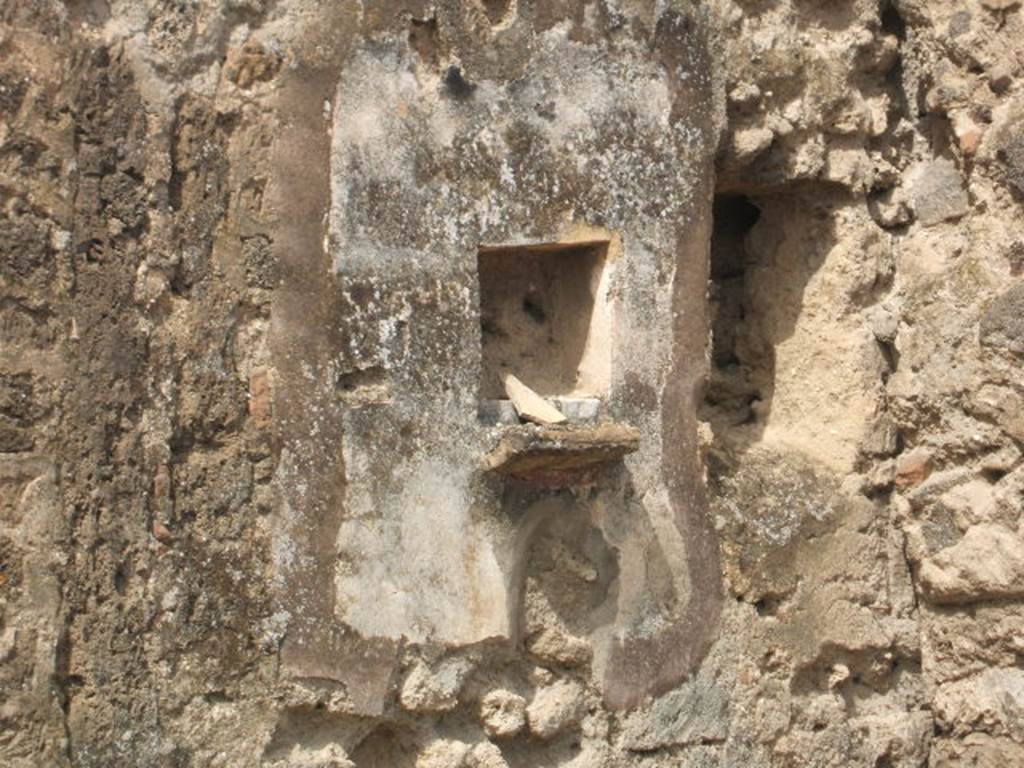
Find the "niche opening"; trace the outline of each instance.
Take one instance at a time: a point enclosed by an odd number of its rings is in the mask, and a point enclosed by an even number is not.
[[[740,195],[719,195],[714,198],[710,264],[711,275],[712,361],[717,368],[723,369],[740,363],[737,350],[737,336],[745,319],[746,238],[760,217],[760,209],[747,197]]]
[[[607,240],[571,243],[553,243],[518,246],[481,246],[478,256],[482,353],[481,400],[505,399],[503,377],[510,372],[542,396],[602,397],[607,395],[611,369],[611,316],[607,287]]]

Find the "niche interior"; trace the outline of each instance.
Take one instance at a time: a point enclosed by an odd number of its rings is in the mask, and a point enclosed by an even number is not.
[[[608,296],[607,241],[586,242],[533,244],[522,246],[481,246],[478,256],[482,358],[480,396],[482,400],[505,399],[503,379],[509,372],[545,397],[600,398],[607,395],[610,380],[612,315]]]

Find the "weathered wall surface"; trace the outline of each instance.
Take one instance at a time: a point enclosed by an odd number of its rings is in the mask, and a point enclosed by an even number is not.
[[[721,0],[712,3],[584,2],[414,2],[10,0],[0,4],[0,757],[3,765],[264,766],[944,766],[1024,764],[1024,375],[1024,98],[1020,86],[1024,13],[1014,0]],[[337,161],[347,140],[380,127],[347,108],[353,100],[382,105],[393,82],[344,85],[356,51],[390,61],[423,103],[452,87],[468,99],[516,80],[514,53],[541,39],[566,62],[557,75],[571,85],[573,56],[591,73],[631,54],[685,104],[707,97],[701,112],[665,117],[718,140],[716,171],[684,152],[667,179],[695,184],[682,239],[674,269],[689,286],[709,275],[710,339],[670,330],[689,355],[708,345],[709,366],[673,370],[662,381],[668,443],[703,452],[714,569],[726,602],[702,627],[710,647],[682,640],[675,656],[691,665],[681,682],[624,710],[608,708],[592,628],[620,560],[585,517],[561,514],[524,551],[520,637],[453,644],[423,636],[367,639],[344,621],[359,593],[338,557],[351,483],[366,483],[355,447],[371,444],[372,424],[357,424],[337,378],[364,370],[360,350],[389,351],[366,301],[347,290],[337,205],[348,183]],[[555,133],[617,104],[566,87],[536,111]],[[486,143],[456,149],[450,157],[418,157],[422,178],[459,177],[459,160],[482,156]],[[462,322],[466,296],[430,290],[418,312]],[[624,190],[652,169],[630,158],[625,130],[609,163]],[[530,212],[499,238],[560,236],[559,223]],[[707,45],[707,82],[692,84],[696,59],[657,56],[680,45],[698,60]],[[397,222],[395,232],[412,239],[428,219]],[[609,216],[587,223],[620,231],[636,224]],[[667,570],[685,574],[688,539]],[[381,380],[355,377],[373,399]],[[641,386],[622,400],[650,405]]]
[[[318,274],[318,293],[337,306],[331,324],[339,344],[317,346],[320,358],[293,341],[310,322],[304,313],[274,326],[274,369],[296,381],[281,394],[309,416],[302,422],[280,424],[286,463],[279,477],[285,542],[300,542],[292,532],[311,527],[311,499],[321,486],[341,489],[328,510],[337,544],[327,549],[293,546],[278,560],[282,601],[293,618],[281,652],[285,670],[298,676],[348,680],[346,664],[328,672],[323,651],[349,645],[326,636],[346,630],[374,649],[432,645],[453,650],[484,641],[518,642],[522,633],[522,581],[536,576],[525,560],[552,516],[566,517],[611,565],[593,584],[573,623],[608,701],[623,706],[680,681],[706,652],[721,602],[720,572],[700,479],[694,394],[704,369],[706,250],[715,131],[707,20],[673,10],[618,19],[600,17],[576,37],[525,8],[492,22],[483,10],[439,5],[425,22],[396,16],[341,52],[329,119],[331,140],[326,267],[323,248],[292,255],[303,275]],[[480,461],[501,431],[478,421],[481,359],[477,250],[481,245],[609,240],[606,266],[612,331],[603,341],[614,360],[601,416],[627,422],[644,434],[639,452],[583,492],[537,490],[490,477]],[[335,466],[315,475],[306,464],[319,450],[311,439],[323,443]],[[285,274],[281,293],[288,294],[302,277]],[[381,660],[381,688],[395,665]],[[305,601],[331,609],[315,618]],[[304,305],[312,298],[304,283],[297,301]]]

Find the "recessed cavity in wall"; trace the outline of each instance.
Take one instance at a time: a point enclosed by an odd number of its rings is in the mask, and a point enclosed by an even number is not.
[[[337,378],[337,389],[342,400],[350,405],[356,407],[384,403],[390,401],[390,388],[384,368],[378,364],[362,368],[356,368],[340,373]]]
[[[760,210],[748,197],[738,194],[715,196],[713,210],[713,231],[711,245],[711,274],[712,360],[716,367],[723,368],[740,363],[737,354],[737,335],[745,319],[744,293],[746,289],[746,238],[760,217]]]
[[[607,241],[533,244],[522,246],[481,246],[478,258],[482,352],[481,400],[500,400],[506,397],[503,381],[506,374],[512,374],[545,397],[598,398],[607,395],[611,370],[611,310],[608,298]]]
[[[749,294],[754,288],[747,281],[748,254],[747,237],[762,215],[761,211],[751,199],[741,194],[719,194],[714,198],[710,262],[709,306],[711,321],[711,358],[712,366],[706,388],[702,418],[718,430],[749,423],[755,418],[752,406],[762,397],[756,386],[760,378],[755,368],[757,361],[749,359],[749,323],[756,323],[756,318],[747,317],[750,310]]]

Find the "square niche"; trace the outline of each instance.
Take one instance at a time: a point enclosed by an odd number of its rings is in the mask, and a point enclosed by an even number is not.
[[[535,244],[520,246],[481,246],[478,256],[482,350],[482,375],[479,395],[482,400],[505,399],[503,377],[510,372],[542,396],[602,397],[608,394],[611,368],[612,317],[608,294],[607,241]]]

